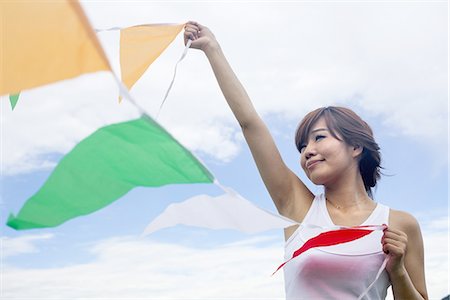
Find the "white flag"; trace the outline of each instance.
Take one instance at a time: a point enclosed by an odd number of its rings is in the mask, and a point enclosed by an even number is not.
[[[207,195],[199,195],[188,199],[183,202],[169,205],[166,210],[154,219],[146,228],[143,235],[147,235],[161,229],[175,226],[179,224],[194,226],[213,229],[234,229],[242,232],[251,234],[278,228],[285,228],[294,225],[298,225],[298,223],[285,217],[270,212],[258,207],[231,189],[222,187],[226,193],[222,195],[215,197]]]

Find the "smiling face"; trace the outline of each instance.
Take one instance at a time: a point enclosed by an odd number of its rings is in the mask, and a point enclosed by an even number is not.
[[[332,106],[318,108],[310,112],[303,118],[298,127],[295,136],[295,143],[297,148],[302,154],[302,166],[306,173],[313,183],[318,184],[327,185],[333,183],[333,180],[344,180],[350,178],[345,176],[350,169],[356,176],[360,175],[363,181],[364,187],[370,196],[371,194],[371,188],[375,186],[380,176],[380,168],[381,157],[380,148],[374,139],[372,130],[369,125],[350,109],[342,107]],[[317,160],[316,164],[312,164],[313,160]],[[353,165],[356,161],[357,166]],[[357,169],[355,172],[353,166]]]
[[[312,126],[307,139],[300,147],[301,159],[301,165],[307,176],[314,184],[321,185],[330,185],[347,175],[354,176],[355,173],[359,174],[357,157],[361,152],[356,146],[356,148],[347,144],[338,136],[334,137],[326,123],[325,119],[321,117]]]

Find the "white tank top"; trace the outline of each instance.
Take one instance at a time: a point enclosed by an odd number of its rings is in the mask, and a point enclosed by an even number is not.
[[[356,299],[366,291],[370,284],[374,282],[385,259],[381,244],[382,230],[376,230],[371,233],[359,239],[350,242],[332,246],[312,248],[308,250],[289,262],[284,267],[284,272],[286,299],[293,300],[303,300],[336,299],[341,300]],[[298,249],[309,239],[323,232],[336,227],[331,218],[326,207],[325,196],[321,194],[315,198],[301,225],[286,242],[285,249],[285,260],[291,259],[294,251]],[[362,299],[385,299],[390,284],[387,272],[384,269],[379,277]],[[388,224],[389,214],[389,208],[378,203],[375,209],[362,225],[377,225]]]

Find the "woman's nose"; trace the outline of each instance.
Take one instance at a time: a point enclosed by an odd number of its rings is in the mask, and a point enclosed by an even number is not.
[[[313,145],[308,144],[305,148],[304,151],[305,158],[308,159],[316,154],[316,150],[315,149],[313,146]]]

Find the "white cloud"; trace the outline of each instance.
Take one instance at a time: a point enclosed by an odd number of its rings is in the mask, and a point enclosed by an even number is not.
[[[24,298],[67,299],[90,298],[125,299],[139,298],[152,299],[180,299],[225,298],[229,299],[258,298],[284,298],[284,290],[281,273],[273,277],[269,276],[283,258],[281,243],[273,240],[267,247],[255,247],[261,241],[257,239],[254,243],[232,244],[207,250],[137,239],[132,237],[119,237],[97,243],[91,250],[97,259],[90,263],[47,269],[20,269],[7,264],[3,271],[3,297],[10,299]]]
[[[28,235],[20,237],[13,238],[7,237],[1,237],[1,255],[2,259],[22,254],[38,252],[39,250],[35,243],[51,239],[54,237],[52,234],[42,234],[40,235]]]
[[[296,123],[307,111],[322,105],[341,104],[354,107],[368,116],[376,116],[388,129],[390,134],[410,138],[430,147],[441,158],[446,156],[448,111],[447,106],[447,20],[446,3],[333,3],[325,4],[291,3],[276,4],[270,3],[223,3],[213,4],[203,3],[101,2],[85,2],[84,6],[96,29],[145,23],[182,22],[194,18],[213,29],[236,72],[242,80],[260,113],[264,116],[275,113],[281,115],[285,122]],[[128,104],[117,105],[117,89],[109,76],[91,75],[83,78],[40,89],[23,94],[14,113],[10,112],[7,101],[2,101],[2,130],[3,170],[5,174],[14,174],[52,166],[52,160],[47,158],[48,153],[65,153],[85,136],[100,126],[135,116]],[[192,50],[180,65],[176,82],[159,121],[189,148],[221,161],[229,161],[237,155],[242,144],[236,137],[239,128],[225,103],[206,59],[202,53]],[[183,48],[180,35],[134,87],[132,93],[151,114],[155,114],[171,78],[174,64],[181,54]],[[99,33],[100,37],[116,70],[118,63],[118,37],[116,33]]]
[[[174,136],[177,136],[180,142],[191,150],[204,153],[217,159],[224,162],[227,162],[236,157],[240,149],[234,136],[234,129],[225,125],[210,125],[200,131],[197,127],[188,124],[182,127],[177,126],[170,130]],[[167,126],[170,128],[173,126]]]
[[[118,104],[117,89],[110,74],[104,73],[98,73],[80,77],[76,79],[54,84],[38,89],[22,92],[15,110],[11,112],[8,101],[1,101],[2,167],[4,174],[15,174],[34,171],[39,168],[45,168],[52,167],[54,162],[49,154],[62,154],[68,151],[83,138],[92,133],[98,128],[107,124],[126,120],[138,116],[135,109],[128,103]],[[80,86],[85,87],[81,92]]]

